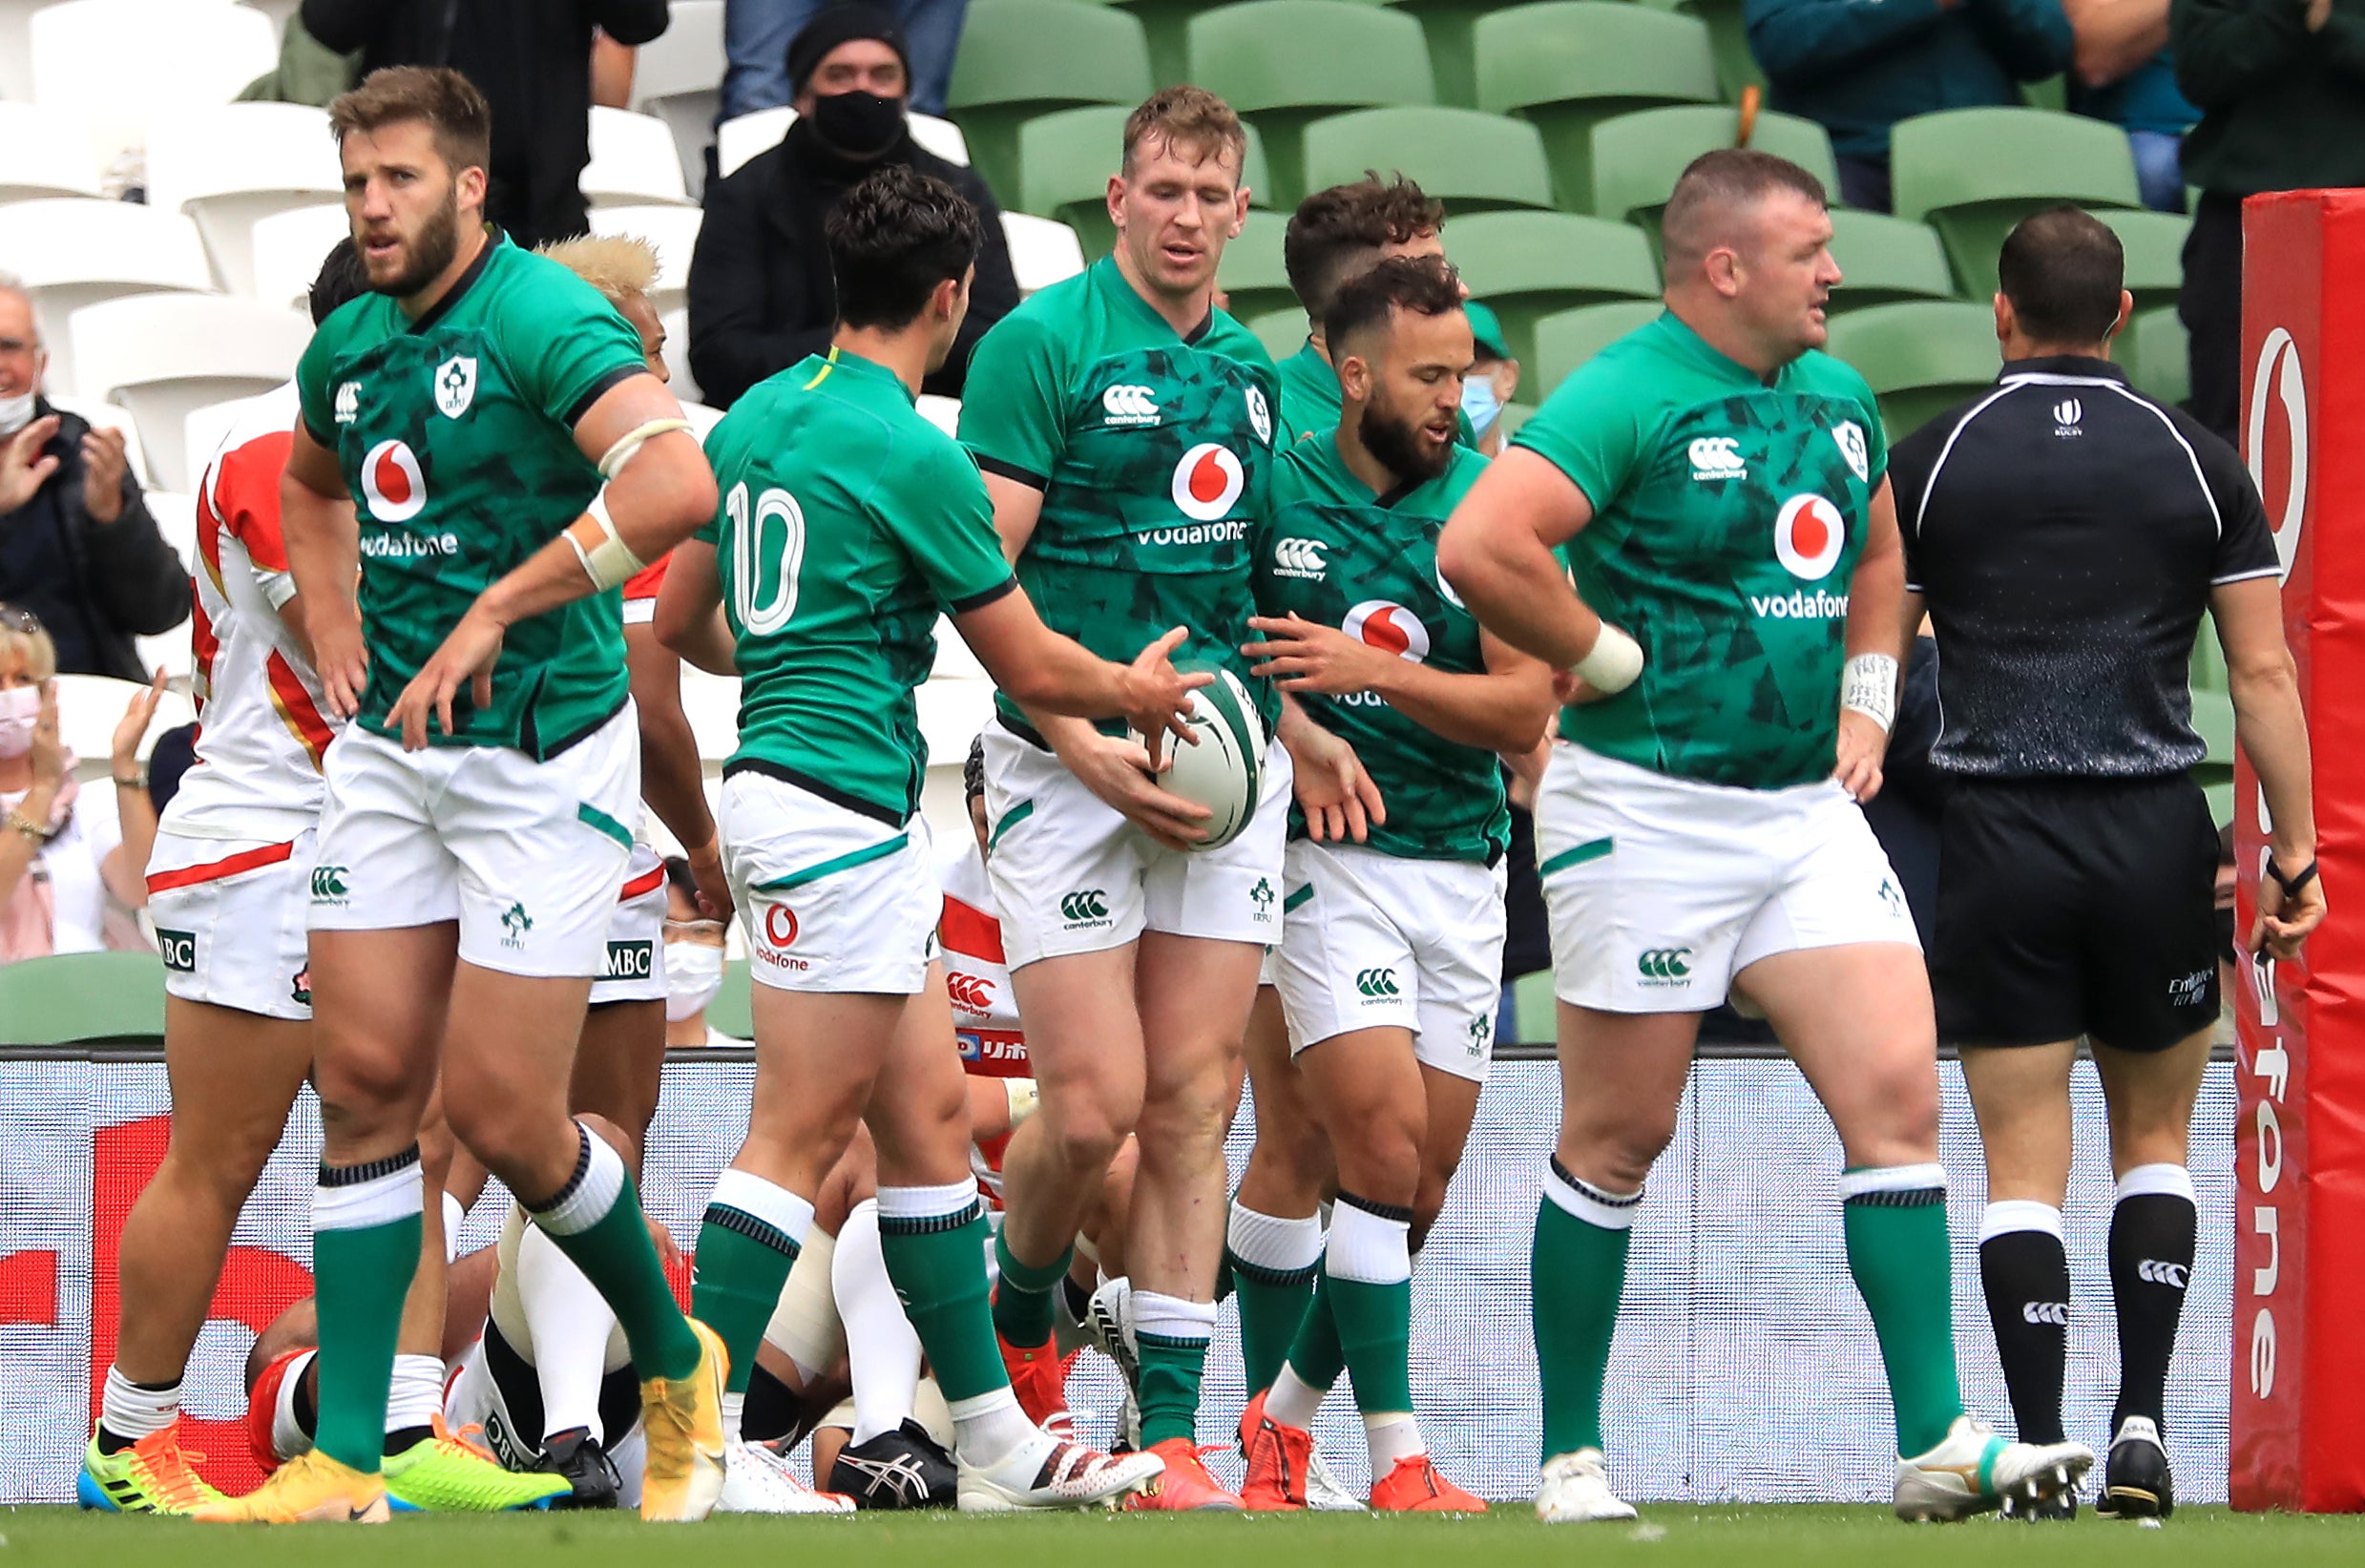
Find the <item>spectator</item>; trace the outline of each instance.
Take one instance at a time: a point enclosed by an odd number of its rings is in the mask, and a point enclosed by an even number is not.
[[[2171,0],[2170,35],[2177,86],[2203,115],[2186,140],[2184,176],[2202,192],[2185,250],[2180,316],[2189,334],[2190,411],[2207,427],[2229,442],[2237,439],[2242,269],[2241,199],[2261,192],[2365,185],[2365,0]]]
[[[21,608],[0,603],[0,963],[60,952],[147,949],[133,911],[145,905],[144,870],[157,823],[136,754],[164,686],[163,675],[135,696],[113,739],[113,789],[86,795],[73,775],[74,759],[60,738],[55,683],[56,648],[37,618]]]
[[[1521,366],[1510,354],[1498,318],[1491,308],[1474,300],[1464,305],[1473,331],[1475,359],[1464,380],[1462,408],[1479,454],[1490,458],[1500,455],[1506,439],[1499,421],[1503,409],[1517,395]]]
[[[2071,111],[2123,126],[2129,138],[2144,205],[2154,210],[2181,214],[2186,208],[2180,147],[2183,136],[2200,115],[2178,90],[2167,46],[2169,0],[2062,0],[2075,34],[2073,72],[2068,84],[2067,102]]]
[[[339,52],[360,51],[362,73],[396,65],[450,66],[463,73],[483,93],[492,111],[492,151],[485,215],[521,245],[531,246],[587,233],[587,206],[578,184],[588,160],[595,28],[618,45],[638,47],[663,33],[668,18],[666,0],[302,0],[302,21],[321,44]]]
[[[724,17],[727,66],[722,87],[721,117],[725,119],[791,103],[802,91],[793,69],[785,64],[791,46],[833,0],[726,0]],[[911,78],[910,106],[917,113],[942,116],[964,23],[968,0],[892,0],[891,14],[910,43],[905,54]]]
[[[1821,122],[1832,136],[1843,199],[1849,207],[1890,211],[1890,128],[1898,120],[1933,111],[2020,103],[2015,83],[2044,79],[2062,73],[2072,60],[2072,31],[2059,0],[1747,0],[1745,12],[1750,50],[1771,85],[1771,107]]]
[[[697,884],[685,858],[676,855],[664,859],[668,887],[668,908],[662,930],[664,972],[667,985],[667,1047],[744,1046],[748,1042],[723,1035],[707,1023],[707,1010],[721,989],[724,973],[727,921],[708,918],[699,905]]]
[[[166,633],[188,617],[191,604],[188,571],[158,532],[127,464],[124,436],[52,408],[40,392],[47,358],[29,295],[0,273],[0,598],[33,614],[48,629],[57,670],[145,680],[134,638]]]
[[[726,408],[750,387],[812,354],[827,352],[835,324],[836,292],[823,225],[849,187],[885,165],[904,164],[953,185],[978,211],[983,240],[967,317],[945,366],[927,379],[925,391],[960,397],[970,352],[980,336],[1019,303],[997,205],[979,177],[913,144],[905,119],[910,59],[902,31],[886,9],[848,3],[822,11],[797,37],[785,55],[799,117],[782,141],[706,191],[704,217],[688,278],[690,366],[706,403]]]

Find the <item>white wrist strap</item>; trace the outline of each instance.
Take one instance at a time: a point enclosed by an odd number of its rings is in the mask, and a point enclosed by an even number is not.
[[[596,591],[603,592],[619,587],[647,565],[619,538],[606,504],[604,485],[586,509],[586,516],[569,527],[563,535],[574,549]]]
[[[1871,719],[1886,732],[1893,727],[1898,683],[1899,662],[1894,657],[1880,653],[1864,653],[1848,658],[1843,671],[1842,710],[1854,710]]]
[[[1011,1078],[1003,1080],[1013,1128],[1019,1126],[1038,1110],[1040,1102],[1039,1093],[1036,1080],[1030,1078]]]
[[[1573,672],[1589,686],[1604,695],[1613,695],[1630,686],[1643,671],[1644,658],[1639,644],[1629,636],[1604,622],[1593,647],[1586,656],[1573,666]]]

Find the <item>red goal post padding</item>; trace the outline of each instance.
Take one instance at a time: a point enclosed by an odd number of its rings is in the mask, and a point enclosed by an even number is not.
[[[2244,203],[2243,452],[2260,490],[2285,568],[2284,615],[2313,742],[2321,867],[2332,915],[2297,963],[2252,963],[2238,992],[2237,1181],[2229,1492],[2238,1509],[2365,1510],[2365,190],[2262,195]],[[2264,805],[2247,758],[2236,759],[2240,929],[2248,931],[2267,842]]]

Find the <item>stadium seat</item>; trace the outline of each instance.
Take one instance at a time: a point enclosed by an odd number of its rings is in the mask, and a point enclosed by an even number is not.
[[[1738,110],[1717,105],[1682,105],[1637,111],[1604,119],[1592,127],[1590,158],[1593,185],[1586,210],[1601,218],[1643,224],[1656,247],[1659,216],[1684,169],[1702,153],[1736,145],[1740,117]],[[1755,118],[1748,146],[1796,162],[1836,192],[1836,168],[1829,135],[1815,122],[1786,115],[1765,112]]]
[[[1191,79],[1220,94],[1262,132],[1277,209],[1292,210],[1308,192],[1303,133],[1309,122],[1346,110],[1434,102],[1434,93],[1422,29],[1412,16],[1342,0],[1250,0],[1200,14],[1188,26]]]
[[[1550,209],[1553,205],[1551,182],[1540,136],[1533,125],[1470,109],[1407,105],[1350,112],[1312,122],[1304,131],[1307,187],[1312,191],[1362,178],[1368,171],[1409,176],[1454,216],[1503,209]]]
[[[2226,692],[2229,683],[2226,658],[2216,632],[2213,617],[2205,613],[2199,623],[2194,649],[2190,663],[2190,682],[2195,691]]]
[[[214,279],[195,224],[184,216],[162,213],[139,204],[82,199],[55,199],[13,204],[0,211],[0,269],[14,273],[31,296],[49,356],[48,386],[70,394],[79,389],[66,324],[71,314],[82,306],[126,295],[167,290],[211,292]]]
[[[1661,274],[1643,236],[1631,225],[1562,213],[1500,213],[1480,215],[1451,223],[1445,232],[1445,243],[1473,297],[1496,309],[1514,357],[1525,363],[1534,359],[1536,322],[1549,314],[1580,306],[1627,299],[1656,300],[1661,292]]]
[[[201,481],[207,465],[218,451],[234,423],[238,421],[254,398],[243,397],[226,399],[195,407],[183,418],[183,450],[193,491],[201,488]]]
[[[694,433],[701,445],[724,415],[724,411],[685,398],[679,400],[684,418],[692,424]]]
[[[52,4],[56,0],[0,0],[0,101],[29,103],[33,95],[30,45],[29,20],[32,12]]]
[[[1088,261],[1075,230],[1066,224],[1028,214],[1005,211],[1001,217],[1014,274],[1022,297],[1084,270]]]
[[[0,101],[0,204],[47,198],[71,197],[97,198],[102,194],[97,155],[82,119],[71,114],[28,103]]]
[[[2206,787],[2231,784],[2235,756],[2235,718],[2230,697],[2221,691],[2196,689],[2191,692],[2193,728],[2207,747],[2207,758],[2191,770],[2193,777]]]
[[[196,223],[222,287],[250,299],[256,294],[250,233],[259,220],[291,208],[341,202],[343,184],[341,167],[325,112],[308,105],[249,102],[181,114],[156,124],[147,154],[147,201],[163,212],[185,212]]]
[[[678,401],[687,404],[701,399],[701,394],[687,359],[689,333],[686,307],[659,313],[659,319],[665,332],[665,345],[662,356],[670,373],[668,387]]]
[[[636,237],[650,243],[658,253],[659,276],[650,297],[659,315],[685,304],[686,279],[703,216],[698,208],[652,205],[596,208],[588,215],[593,235]]]
[[[144,491],[143,500],[163,539],[180,557],[184,572],[195,575],[199,557],[197,520],[197,501],[194,492],[151,488]],[[185,645],[189,640],[184,622],[179,640]],[[142,668],[153,669],[154,665],[143,659]]]
[[[970,7],[948,96],[948,114],[967,136],[973,164],[997,196],[1018,189],[1017,138],[1019,125],[1036,115],[1087,104],[1137,104],[1151,92],[1150,55],[1141,21],[1122,11],[1072,0],[977,0]]]
[[[102,676],[62,674],[55,678],[60,741],[76,758],[75,776],[85,782],[107,774],[115,731],[125,716],[130,700],[145,684]],[[163,696],[136,754],[143,760],[150,754],[156,737],[168,729],[192,721],[194,706],[184,692],[171,691]]]
[[[140,429],[151,472],[164,488],[188,491],[194,483],[184,449],[186,414],[207,404],[267,390],[288,380],[312,333],[308,318],[290,309],[215,296],[157,294],[114,300],[83,307],[69,318],[77,372],[86,392],[106,395],[131,412]]]
[[[1106,212],[1106,181],[1117,172],[1121,156],[1123,127],[1132,110],[1128,105],[1095,105],[1061,111],[1029,120],[1017,132],[1018,180],[1015,208],[1064,223],[1075,231],[1088,257],[1097,258],[1114,247],[1114,227]],[[1270,181],[1260,134],[1250,125],[1243,179],[1250,190],[1252,206],[1270,207]]]
[[[739,1040],[751,1040],[753,1036],[752,1007],[752,985],[749,973],[749,961],[743,957],[726,960],[721,985],[705,1011],[705,1019],[710,1030]]]
[[[1276,362],[1288,358],[1298,352],[1308,337],[1308,323],[1305,311],[1296,304],[1279,309],[1261,313],[1245,324]]]
[[[1989,305],[1957,302],[1913,302],[1868,307],[1831,320],[1828,351],[1855,367],[1878,397],[1889,441],[1893,446],[1938,413],[1990,387],[2001,365]]]
[[[349,234],[349,220],[342,204],[291,209],[261,220],[254,226],[250,239],[255,282],[254,298],[264,304],[293,303],[298,309],[305,309],[310,287],[330,250]]]
[[[1720,92],[1726,102],[1738,104],[1745,89],[1754,86],[1763,89],[1767,83],[1748,45],[1746,21],[1746,0],[1642,0],[1652,8],[1697,17],[1708,28]]]
[[[1477,108],[1473,35],[1476,19],[1489,11],[1503,9],[1507,0],[1381,0],[1386,4],[1414,16],[1421,22],[1427,43],[1439,103],[1465,108]]]
[[[1127,12],[1141,22],[1148,47],[1154,85],[1160,89],[1188,81],[1187,26],[1192,17],[1223,0],[1105,0],[1109,4]]]
[[[1496,428],[1507,443],[1517,431],[1538,410],[1535,405],[1515,402],[1504,405],[1497,416]]]
[[[2134,296],[2136,312],[2176,305],[2183,277],[2182,251],[2192,222],[2187,216],[2145,210],[2103,210],[2093,215],[2121,238],[2124,259],[2124,287]]]
[[[2188,338],[2173,305],[2137,312],[2114,345],[2114,356],[2127,366],[2134,387],[2163,404],[2181,407],[2190,397]]]
[[[1596,304],[1557,312],[1535,323],[1535,362],[1523,371],[1521,391],[1541,401],[1548,398],[1568,374],[1583,365],[1612,342],[1656,319],[1664,306],[1659,302],[1637,301]]]
[[[1675,103],[1710,103],[1718,96],[1707,30],[1698,19],[1604,0],[1547,0],[1481,16],[1474,31],[1478,106],[1490,112],[1518,114],[1542,131],[1561,207],[1584,212],[1594,200],[1591,134],[1596,123],[1631,111]]]
[[[79,114],[89,126],[102,167],[142,145],[150,122],[168,123],[174,112],[226,104],[258,76],[274,70],[279,50],[275,28],[262,12],[218,0],[64,0],[32,12],[27,29],[33,101]]]
[[[596,106],[590,110],[590,160],[580,178],[580,188],[589,205],[692,204],[668,123],[654,116]]]
[[[960,404],[958,399],[923,393],[915,401],[915,410],[948,435],[957,435]]]
[[[301,0],[237,0],[240,4],[261,11],[273,22],[276,36],[284,37],[286,20],[300,10]]]
[[[54,408],[81,418],[94,427],[101,427],[118,431],[125,439],[127,464],[132,473],[145,489],[157,483],[149,469],[136,424],[128,409],[100,400],[51,393],[46,399]]]
[[[961,638],[949,617],[940,617],[935,628],[936,651],[931,670],[931,679],[942,677],[968,679],[990,679],[982,664]]]
[[[1277,213],[1251,213],[1240,235],[1227,244],[1219,266],[1219,286],[1226,293],[1228,313],[1245,322],[1273,311],[1296,307],[1298,303],[1288,282],[1283,255],[1287,220]]]
[[[1964,296],[1984,299],[1996,287],[1996,258],[2004,238],[2022,216],[2064,200],[2090,207],[2138,208],[2140,201],[2132,155],[2124,132],[2114,124],[2082,116],[2009,107],[1944,111],[1900,120],[1892,131],[1893,210],[1898,218],[1923,220],[1938,230]]]
[[[1831,294],[1827,308],[1830,314],[1878,304],[1919,299],[1948,300],[1956,298],[1952,274],[1936,233],[1926,224],[1871,213],[1837,208],[1830,213],[1834,231],[1831,251],[1843,273],[1843,282]]]
[[[719,175],[728,176],[753,157],[778,144],[797,116],[794,110],[785,106],[760,111],[726,121],[717,131],[716,145]],[[910,134],[915,144],[952,163],[968,166],[971,161],[965,137],[959,127],[948,119],[914,114],[907,115]]]
[[[0,966],[0,1044],[13,1047],[105,1044],[158,1045],[162,1038],[165,1005],[164,969],[154,952],[94,952],[47,955]]]
[[[672,132],[686,187],[694,198],[701,194],[704,173],[703,150],[715,140],[715,122],[726,61],[723,44],[723,0],[672,0],[665,31],[637,50],[629,108],[663,120]]]

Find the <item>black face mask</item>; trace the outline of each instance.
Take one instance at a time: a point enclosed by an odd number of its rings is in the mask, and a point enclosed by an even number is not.
[[[899,142],[905,131],[905,99],[883,97],[867,92],[855,91],[816,97],[811,117],[815,134],[831,150],[850,159],[869,160],[882,157]]]

